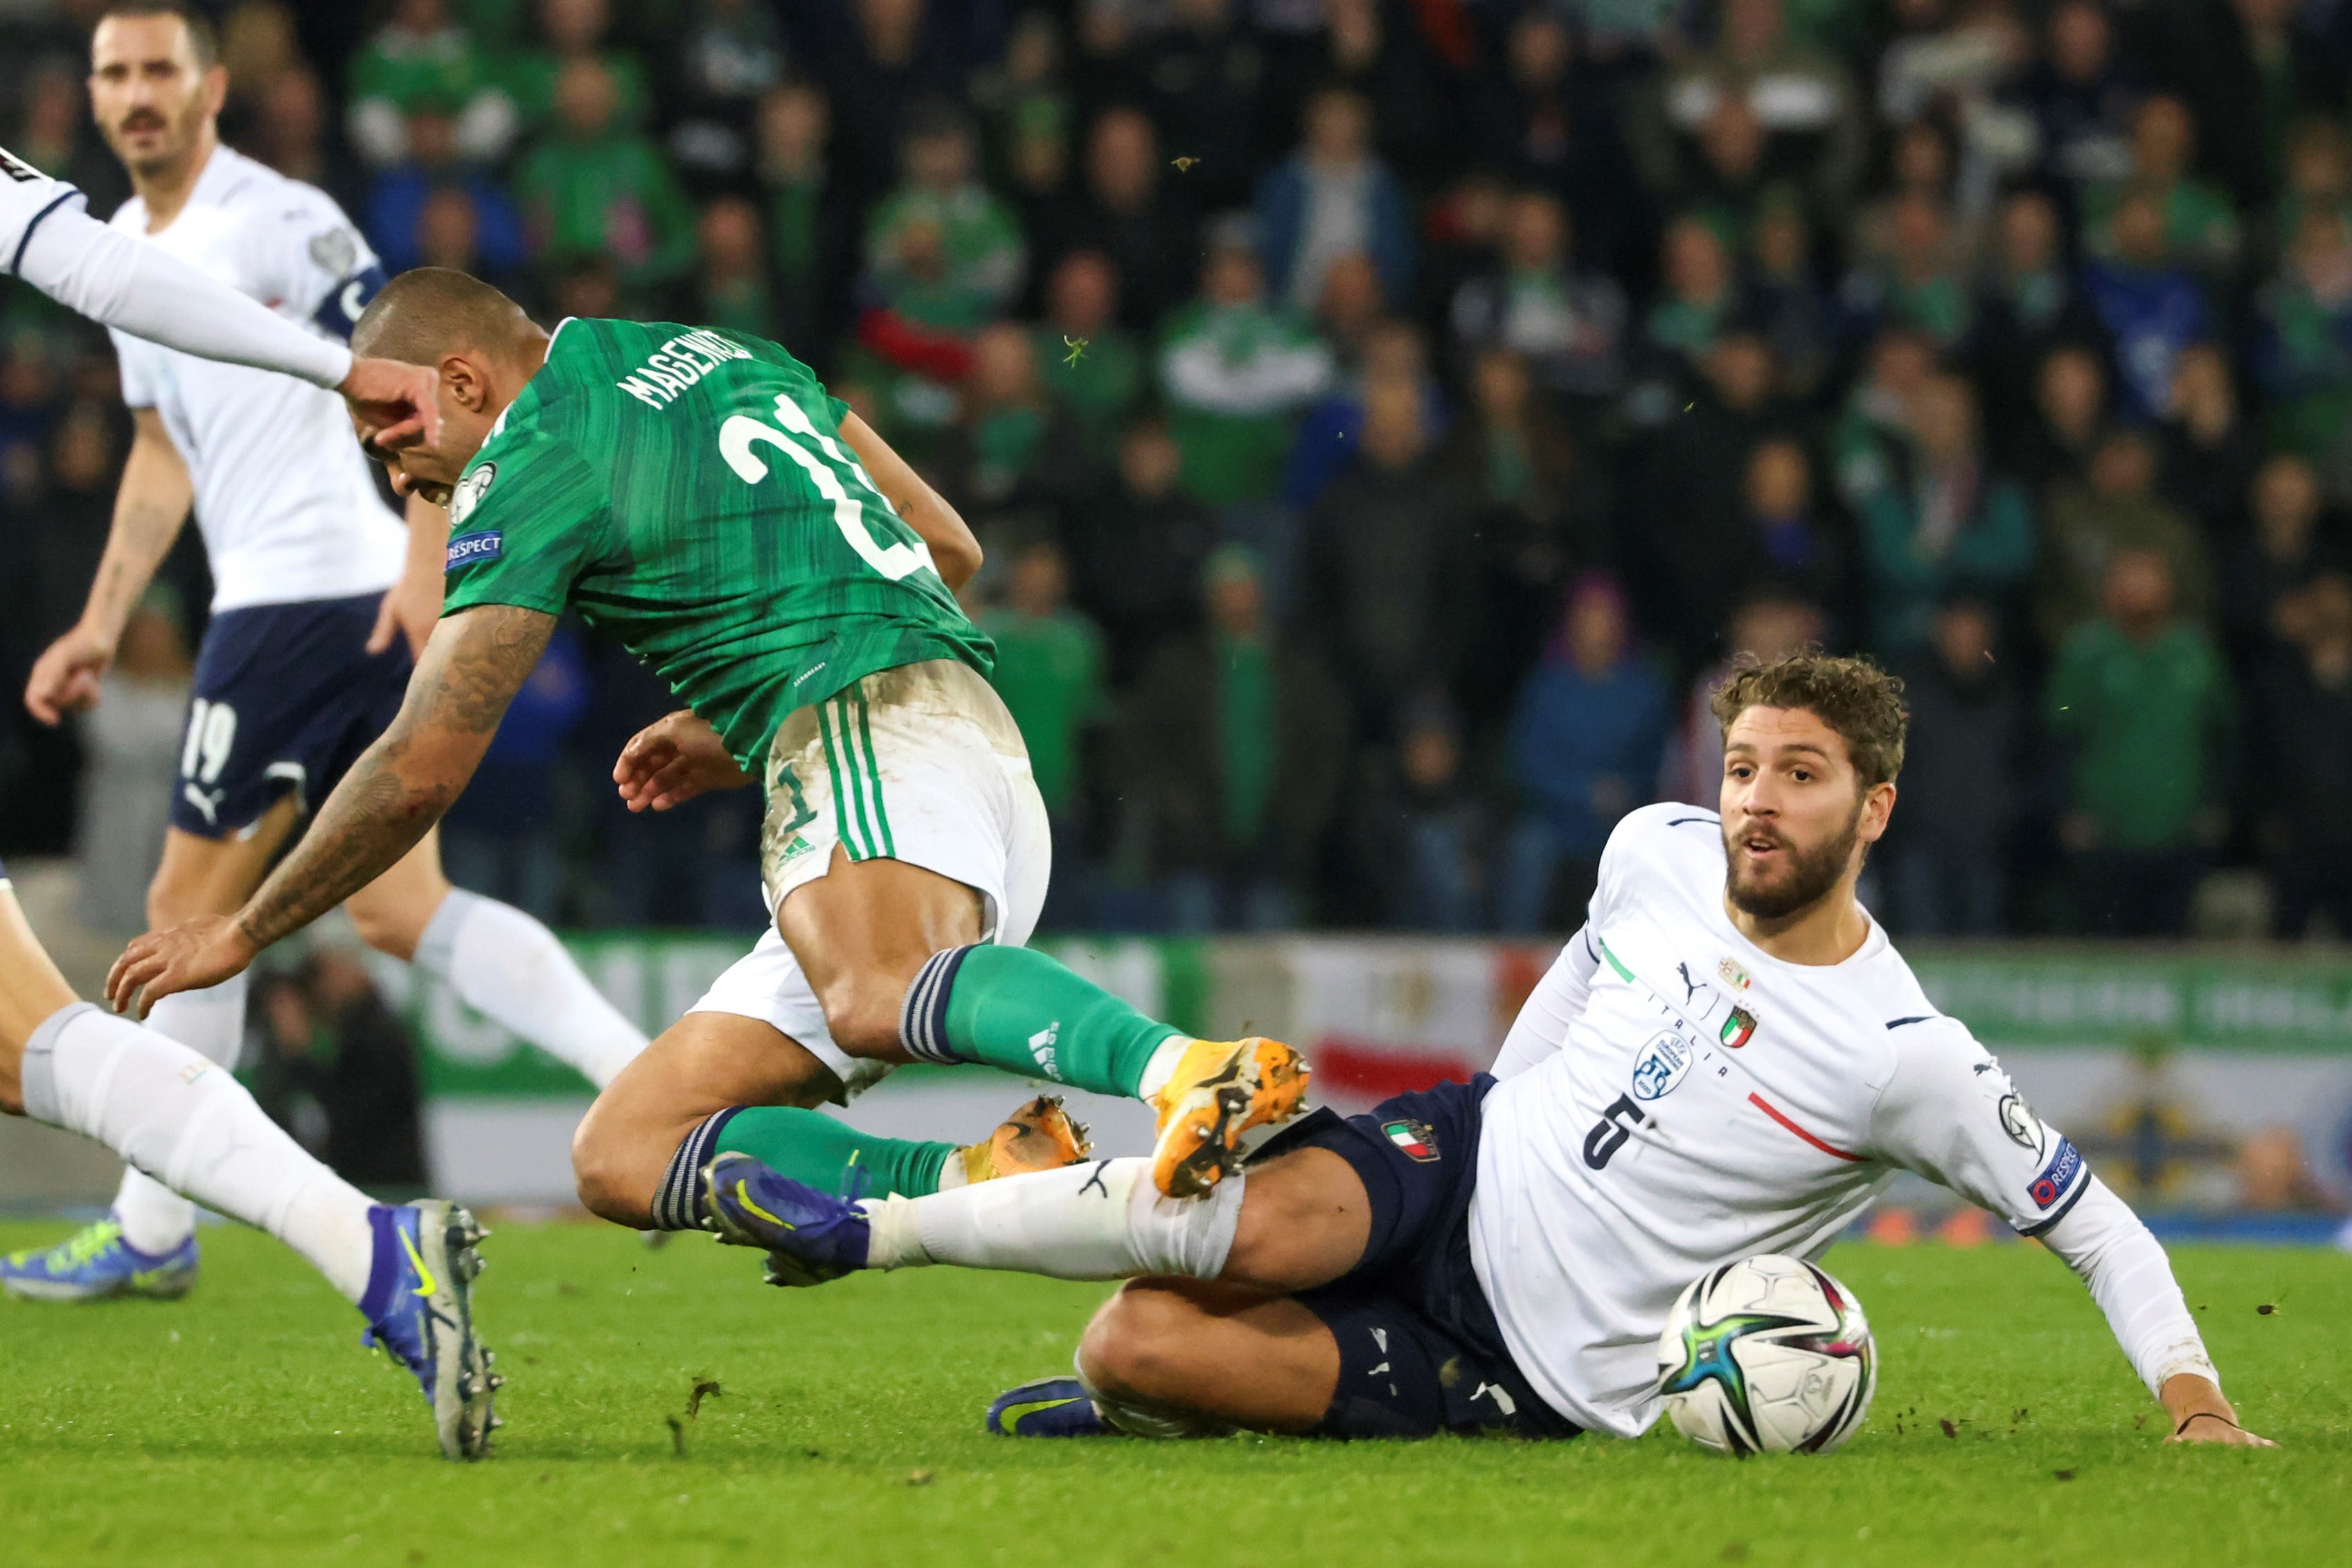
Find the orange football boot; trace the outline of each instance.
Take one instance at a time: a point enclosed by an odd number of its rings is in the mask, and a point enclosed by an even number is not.
[[[1003,1176],[1055,1169],[1078,1163],[1092,1150],[1087,1128],[1067,1114],[1060,1096],[1040,1096],[1018,1109],[985,1140],[960,1150],[966,1183],[979,1183]]]
[[[1286,1121],[1301,1110],[1311,1070],[1297,1051],[1285,1043],[1261,1037],[1234,1041],[1192,1040],[1169,1081],[1153,1099],[1160,1124],[1152,1173],[1157,1190],[1172,1198],[1203,1194],[1241,1164],[1240,1139],[1248,1130]]]

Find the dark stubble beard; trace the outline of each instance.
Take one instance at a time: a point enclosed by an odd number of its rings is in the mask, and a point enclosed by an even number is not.
[[[1833,889],[1850,864],[1857,843],[1861,809],[1859,802],[1844,830],[1811,850],[1799,850],[1778,829],[1769,830],[1789,857],[1787,876],[1769,889],[1742,879],[1742,861],[1727,821],[1724,835],[1727,856],[1727,896],[1737,909],[1755,919],[1772,922],[1783,920],[1812,906]]]

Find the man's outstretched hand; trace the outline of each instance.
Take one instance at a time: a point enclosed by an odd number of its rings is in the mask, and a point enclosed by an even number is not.
[[[436,395],[439,378],[436,368],[376,358],[358,358],[340,388],[358,419],[372,429],[373,443],[390,449],[420,440],[428,445],[439,441],[440,421]]]
[[[713,728],[690,710],[678,710],[640,731],[624,747],[612,773],[621,796],[631,812],[665,811],[709,791],[740,787],[754,782],[737,763]]]
[[[135,1002],[135,1017],[143,1020],[162,997],[214,986],[246,970],[257,952],[233,915],[201,918],[137,938],[113,965],[107,981],[107,1000],[117,1013],[131,1013]]]
[[[2168,1442],[2272,1447],[2277,1445],[2239,1426],[2233,1407],[2211,1381],[2199,1374],[2180,1373],[2166,1380],[2158,1396],[2174,1421],[2174,1430]]]

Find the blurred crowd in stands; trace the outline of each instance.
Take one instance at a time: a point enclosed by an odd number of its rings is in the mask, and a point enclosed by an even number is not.
[[[1915,725],[1893,833],[1873,861],[1870,902],[1901,933],[2352,934],[2352,7],[2336,0],[406,0],[333,6],[249,0],[223,7],[232,143],[336,195],[389,263],[466,268],[512,290],[541,316],[633,314],[740,329],[782,341],[933,479],[982,534],[991,563],[970,591],[1057,824],[1052,928],[1550,930],[1574,924],[1612,823],[1643,801],[1713,802],[1720,759],[1704,694],[1729,658],[1818,643],[1871,652],[1907,676]],[[103,341],[14,289],[0,343],[0,846],[137,860],[139,801],[163,798],[204,575],[191,538],[127,650],[106,708],[72,735],[38,731],[13,700],[32,654],[76,614],[102,541],[125,426]],[[620,651],[573,627],[554,647],[448,826],[453,872],[568,925],[757,923],[754,799],[629,820],[604,783],[614,752],[667,697]],[[127,187],[89,122],[80,81],[93,0],[0,0],[0,142],[110,207]]]

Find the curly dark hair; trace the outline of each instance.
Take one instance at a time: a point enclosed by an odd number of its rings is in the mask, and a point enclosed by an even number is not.
[[[1903,700],[1904,682],[1866,658],[1832,656],[1811,645],[1769,663],[1743,655],[1711,694],[1710,706],[1726,735],[1739,713],[1755,706],[1806,710],[1814,714],[1842,737],[1865,789],[1895,779],[1903,763],[1909,715]]]

